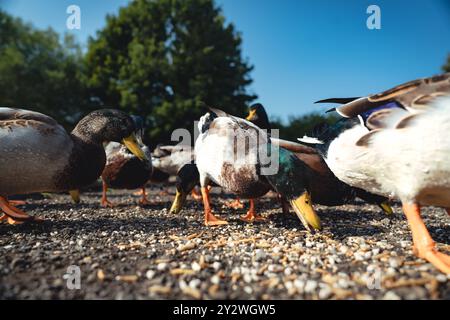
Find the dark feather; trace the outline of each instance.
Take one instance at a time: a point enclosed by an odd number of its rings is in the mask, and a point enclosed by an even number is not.
[[[330,98],[321,100],[314,102],[315,104],[328,103],[346,104],[351,102],[360,98],[361,97],[353,97],[349,98]]]

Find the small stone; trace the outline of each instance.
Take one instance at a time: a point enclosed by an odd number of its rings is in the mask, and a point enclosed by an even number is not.
[[[194,279],[189,282],[189,287],[192,287],[190,288],[195,289],[200,286],[201,282],[202,281],[198,279]]]
[[[364,255],[359,252],[355,252],[354,255],[355,260],[358,261],[363,261],[365,260]]]
[[[213,269],[217,271],[221,268],[221,263],[217,261],[215,261],[212,265]]]
[[[218,285],[220,282],[220,277],[217,275],[213,275],[215,276],[212,276],[210,280],[211,282],[212,283],[216,285]]]
[[[167,263],[162,262],[157,265],[157,270],[160,271],[164,271],[167,267],[168,266]]]
[[[294,282],[294,286],[299,290],[303,291],[305,285],[305,281],[300,279],[296,279]]]
[[[197,272],[201,271],[201,267],[199,263],[195,262],[193,262],[191,266],[191,267],[193,271]]]
[[[153,270],[148,270],[146,273],[146,278],[149,280],[153,279],[155,275],[155,271]]]
[[[439,282],[444,283],[448,281],[447,276],[443,274],[440,274],[436,276],[436,280]]]
[[[345,254],[347,253],[349,249],[348,247],[344,245],[345,246],[341,246],[339,250],[339,251],[341,254]]]
[[[392,268],[398,268],[400,266],[400,262],[399,259],[394,258],[390,258],[389,261],[389,266]]]
[[[320,289],[318,295],[320,300],[321,299],[327,299],[332,295],[332,291],[330,287],[327,284]]]
[[[265,251],[261,249],[257,249],[255,253],[255,259],[256,261],[260,261],[265,259],[267,255],[266,255]]]
[[[396,293],[392,291],[388,291],[383,297],[383,300],[399,300],[401,299]]]
[[[293,270],[289,267],[288,267],[284,270],[284,274],[287,276],[290,276],[293,272]]]
[[[313,293],[316,289],[318,285],[317,281],[313,280],[308,280],[305,285],[304,290],[307,293]]]

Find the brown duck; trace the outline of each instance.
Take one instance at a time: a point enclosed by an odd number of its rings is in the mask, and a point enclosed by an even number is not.
[[[133,120],[127,115],[121,111],[109,109],[98,110],[90,113],[79,122],[73,131],[69,133],[52,118],[43,114],[28,110],[8,108],[0,108],[0,208],[4,214],[0,219],[7,219],[10,224],[18,223],[29,220],[37,220],[17,208],[8,201],[8,196],[38,192],[57,192],[75,190],[94,182],[101,174],[105,165],[106,159],[103,143],[107,141],[121,142],[134,154],[140,159],[145,159],[145,154],[139,146],[134,133],[135,127]]]

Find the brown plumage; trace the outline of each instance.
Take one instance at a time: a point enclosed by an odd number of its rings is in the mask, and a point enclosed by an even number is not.
[[[8,204],[7,197],[11,195],[39,192],[57,192],[78,189],[95,181],[100,175],[104,167],[106,158],[102,143],[108,141],[126,142],[139,156],[143,155],[141,150],[136,146],[134,135],[135,128],[133,120],[127,115],[121,111],[109,109],[94,111],[82,119],[69,135],[54,119],[45,115],[27,110],[8,108],[0,108],[0,168],[0,207],[9,218],[10,223],[32,219],[20,210]]]

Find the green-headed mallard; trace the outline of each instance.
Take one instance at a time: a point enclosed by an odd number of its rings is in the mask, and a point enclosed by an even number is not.
[[[34,219],[9,203],[7,197],[12,195],[39,192],[58,192],[78,189],[95,181],[101,174],[105,165],[106,159],[103,143],[107,141],[123,142],[138,158],[145,159],[145,155],[138,145],[134,132],[135,128],[133,120],[126,114],[117,110],[105,109],[92,112],[82,119],[71,133],[67,133],[53,118],[40,113],[22,109],[0,108],[0,165],[2,169],[0,173],[0,207],[5,214],[1,219],[9,218],[9,223],[20,222]]]
[[[114,207],[114,206],[107,198],[107,192],[108,188],[119,189],[134,189],[141,188],[142,192],[142,197],[139,202],[142,206],[150,203],[146,196],[145,185],[152,175],[152,169],[151,154],[149,148],[143,144],[142,139],[144,127],[142,118],[138,116],[131,116],[135,123],[137,140],[141,148],[146,155],[146,160],[142,161],[132,153],[122,144],[115,142],[109,142],[105,148],[107,159],[105,167],[102,173],[103,190],[101,202],[102,206]]]
[[[199,127],[200,134],[195,143],[195,161],[198,169],[204,205],[204,219],[205,225],[221,225],[227,223],[213,215],[210,205],[209,191],[207,186],[212,182],[223,188],[227,192],[235,194],[241,197],[250,199],[250,208],[243,220],[257,220],[261,218],[256,214],[254,199],[260,197],[272,189],[282,195],[288,200],[307,229],[320,229],[320,220],[312,206],[307,182],[305,178],[305,166],[289,150],[273,148],[267,134],[249,121],[228,115],[218,109],[212,109],[209,113],[200,118]]]
[[[366,97],[351,101],[331,99],[325,100],[331,102],[349,102],[336,109],[344,118],[335,125],[329,128],[316,138],[317,147],[322,153],[329,167],[338,178],[351,185],[378,194],[389,197],[396,197],[402,201],[404,212],[411,228],[415,253],[420,257],[430,262],[443,272],[450,274],[450,257],[437,251],[434,242],[430,236],[420,216],[420,206],[433,206],[444,207],[450,214],[450,97],[442,97],[450,94],[450,73],[433,77],[412,81],[379,94]]]

